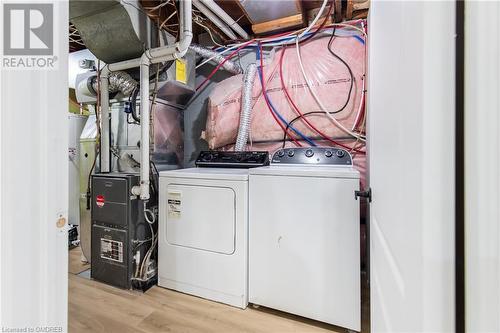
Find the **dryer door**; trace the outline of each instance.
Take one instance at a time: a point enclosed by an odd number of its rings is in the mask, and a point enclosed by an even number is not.
[[[167,199],[166,240],[169,244],[224,254],[232,254],[235,250],[235,193],[233,189],[225,187],[205,186],[181,184],[169,184],[167,188]]]

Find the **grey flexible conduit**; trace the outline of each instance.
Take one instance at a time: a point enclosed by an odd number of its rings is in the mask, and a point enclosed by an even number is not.
[[[235,147],[235,151],[241,151],[244,149],[247,142],[249,133],[251,117],[252,105],[252,95],[255,78],[257,71],[257,64],[250,64],[247,68],[245,72],[243,81],[241,102],[240,119],[238,134]]]

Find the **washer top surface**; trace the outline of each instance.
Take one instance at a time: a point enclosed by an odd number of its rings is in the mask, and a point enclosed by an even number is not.
[[[166,171],[162,171],[159,173],[160,177],[182,178],[199,179],[222,180],[244,181],[248,181],[249,169],[219,168],[201,168],[192,168],[173,170]]]
[[[359,179],[360,177],[359,171],[352,167],[331,165],[333,166],[321,165],[272,165],[263,167],[255,168],[248,170],[250,175],[262,175],[285,176],[308,177],[335,178],[355,179]]]

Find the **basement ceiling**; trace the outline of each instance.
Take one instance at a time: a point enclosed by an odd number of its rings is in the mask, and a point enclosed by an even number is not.
[[[280,31],[304,27],[317,12],[323,1],[319,0],[213,0],[242,26],[250,35],[266,35]],[[175,36],[177,32],[176,26],[178,22],[174,0],[139,0],[138,2],[142,5],[141,9],[152,19]],[[333,19],[337,22],[366,17],[369,6],[369,0],[329,0],[328,6],[332,6]],[[221,43],[228,42],[227,37],[210,21],[205,18],[203,14],[194,9],[195,16],[193,21],[195,35],[205,32],[208,32]],[[69,44],[70,52],[80,50],[85,48],[75,27],[70,24],[70,39]]]

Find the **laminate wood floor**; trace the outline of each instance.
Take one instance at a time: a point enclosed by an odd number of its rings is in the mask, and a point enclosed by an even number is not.
[[[243,310],[155,286],[145,293],[118,289],[98,282],[81,277],[70,272],[81,272],[80,251],[78,247],[70,251],[69,262],[69,332],[73,333],[84,332],[124,332],[136,332],[140,333],[153,332],[209,332],[260,332],[264,333],[279,332],[345,332],[345,329],[265,308],[256,309],[251,307]]]
[[[88,269],[90,269],[90,264],[81,261],[82,255],[81,248],[79,247],[75,247],[77,248],[74,248],[69,251],[68,260],[69,260],[68,265],[68,270],[70,274],[78,274]]]

